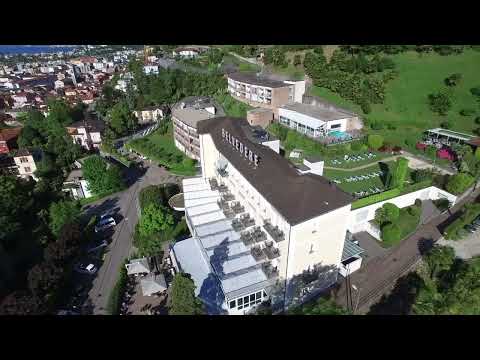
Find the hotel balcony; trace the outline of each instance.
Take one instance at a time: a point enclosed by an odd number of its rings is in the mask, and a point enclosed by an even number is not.
[[[247,214],[242,214],[240,217],[240,221],[244,227],[245,228],[247,228],[255,225],[255,223],[254,219],[250,218],[250,216],[247,212]]]
[[[229,192],[222,194],[222,200],[227,201],[231,201],[235,200],[235,198],[233,194]]]
[[[225,193],[229,192],[229,190],[227,186],[223,184],[222,184],[218,186],[217,190],[221,193]]]
[[[268,259],[271,260],[279,257],[280,256],[280,252],[278,248],[276,248],[273,246],[273,242],[270,242],[268,245],[267,243],[264,249],[264,252]]]
[[[234,205],[233,203],[232,210],[233,210],[235,214],[240,214],[244,212],[245,212],[245,210],[244,206],[243,206],[237,201]]]
[[[261,230],[259,226],[255,227],[253,231],[252,230],[252,235],[255,240],[255,242],[262,242],[267,240],[267,238],[266,233]]]
[[[243,231],[242,233],[241,231],[241,236],[240,238],[241,240],[246,246],[251,245],[255,243],[255,240],[252,235],[251,232],[247,231]]]
[[[260,246],[255,246],[251,248],[251,254],[257,262],[265,260],[266,258],[265,252],[262,250]]]
[[[271,236],[274,241],[279,242],[285,240],[285,236],[283,232],[277,227],[279,226],[273,226],[269,221],[265,221],[264,226],[263,226],[267,233]]]
[[[227,207],[226,207],[222,209],[223,213],[226,217],[227,219],[231,219],[235,218],[235,214],[232,210],[231,208]]]
[[[244,230],[245,228],[245,227],[242,222],[238,219],[233,219],[232,224],[231,224],[234,230],[238,232]]]
[[[262,269],[264,272],[268,279],[270,279],[278,277],[279,273],[277,267],[273,267],[271,263],[270,262],[266,262],[262,264]]]
[[[209,178],[209,185],[210,183],[211,190],[218,190],[219,185],[218,184],[217,180],[215,178],[211,178],[210,180]]]

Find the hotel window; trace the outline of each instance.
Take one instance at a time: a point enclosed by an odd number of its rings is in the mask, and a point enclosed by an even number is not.
[[[29,167],[24,167],[24,171],[27,172],[31,172],[31,168]]]
[[[341,124],[335,124],[330,127],[332,129],[340,128],[341,126]]]
[[[236,300],[232,300],[234,301],[230,301],[230,306],[229,304],[230,309],[237,307],[236,306]]]
[[[21,164],[22,163],[28,162],[28,158],[26,157],[21,157],[20,160]]]

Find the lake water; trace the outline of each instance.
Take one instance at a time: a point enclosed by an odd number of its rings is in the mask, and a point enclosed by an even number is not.
[[[74,49],[74,47],[69,47],[45,45],[0,45],[0,54],[21,54],[26,53],[30,54],[45,53],[50,53],[65,52],[70,51]]]

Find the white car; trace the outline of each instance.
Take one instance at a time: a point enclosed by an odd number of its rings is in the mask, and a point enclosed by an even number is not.
[[[74,268],[76,272],[87,274],[95,274],[97,270],[96,266],[95,265],[90,263],[91,264],[86,265],[85,263],[78,263]]]

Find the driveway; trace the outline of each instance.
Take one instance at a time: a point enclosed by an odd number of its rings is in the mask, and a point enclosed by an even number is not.
[[[113,235],[112,240],[106,251],[106,255],[92,284],[87,302],[86,307],[91,309],[87,312],[95,314],[107,314],[106,308],[109,296],[118,278],[120,268],[123,264],[123,261],[131,254],[133,245],[133,235],[138,216],[136,200],[141,189],[147,186],[170,182],[179,182],[182,178],[171,174],[163,168],[151,164],[147,162],[145,165],[146,172],[142,173],[130,173],[129,175],[132,182],[127,190],[111,196],[89,205],[85,212],[87,216],[98,214],[109,209],[118,208],[118,213],[117,218],[119,219]]]

